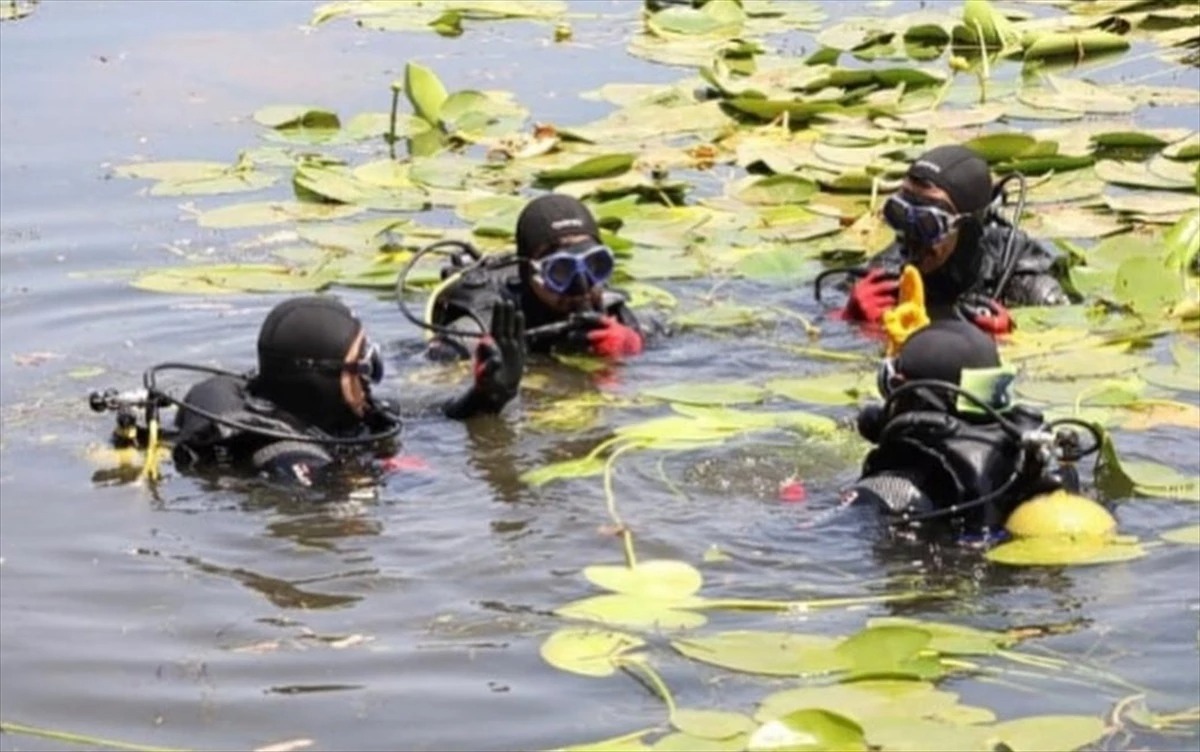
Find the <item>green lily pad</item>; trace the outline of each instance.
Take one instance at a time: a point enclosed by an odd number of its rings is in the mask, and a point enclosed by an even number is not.
[[[759,205],[787,205],[805,202],[819,189],[813,181],[794,175],[783,174],[754,179],[737,193],[738,198],[747,203]]]
[[[440,122],[442,108],[449,96],[447,91],[440,79],[430,68],[409,61],[405,67],[404,87],[405,93],[416,115],[432,125]]]
[[[624,633],[583,628],[563,628],[555,632],[541,644],[540,653],[546,662],[558,669],[582,675],[600,677],[612,675],[617,670],[619,657],[644,645],[644,640]]]
[[[845,716],[823,709],[803,709],[766,723],[751,734],[747,746],[748,752],[822,752],[826,750],[837,750],[845,752],[865,752],[868,748],[862,727]]]
[[[1118,268],[1114,285],[1114,294],[1117,299],[1130,305],[1136,312],[1145,317],[1157,317],[1165,314],[1166,310],[1182,298],[1184,291],[1184,281],[1177,275],[1163,273],[1163,261],[1157,257],[1139,256],[1124,260]]]
[[[805,708],[823,708],[834,709],[861,724],[874,717],[905,716],[919,717],[943,712],[957,704],[958,696],[954,693],[936,689],[931,683],[923,681],[892,679],[866,680],[823,686],[802,686],[773,693],[762,700],[755,715],[757,721],[766,722]]]
[[[584,568],[584,576],[595,585],[614,592],[651,600],[680,600],[699,591],[703,583],[702,576],[696,568],[682,561],[668,560],[641,561],[633,567],[605,565],[595,565]]]
[[[679,732],[669,734],[659,739],[651,748],[655,752],[740,752],[745,749],[747,735],[741,734],[722,740],[707,739]]]
[[[866,391],[864,387],[864,380],[860,374],[831,373],[817,376],[779,378],[768,381],[765,386],[772,393],[798,402],[828,405],[856,405],[861,397],[870,395],[874,390]],[[874,379],[872,374],[869,381],[872,386]]]
[[[1171,190],[1188,190],[1194,187],[1192,182],[1172,177],[1164,177],[1151,171],[1146,163],[1111,160],[1098,160],[1094,166],[1095,174],[1101,179],[1113,184],[1140,188],[1151,188]]]
[[[609,625],[635,629],[649,629],[668,630],[689,629],[701,626],[707,622],[707,618],[702,614],[680,608],[674,608],[668,603],[621,594],[610,594],[585,598],[555,609],[555,613],[561,616],[597,622]]]
[[[299,129],[297,128],[336,130],[340,127],[340,120],[334,112],[318,108],[300,105],[281,105],[261,108],[253,114],[253,119],[260,124],[270,128],[279,129]]]
[[[903,626],[918,628],[930,634],[929,648],[945,655],[994,655],[1002,648],[1010,646],[1016,639],[1004,633],[978,629],[966,626],[898,617],[877,617],[868,620],[868,627]]]
[[[1174,529],[1163,533],[1159,536],[1164,540],[1175,543],[1187,544],[1195,546],[1200,546],[1200,525],[1192,525]]]
[[[536,487],[555,480],[590,477],[601,474],[604,470],[605,460],[598,458],[581,458],[561,461],[527,471],[520,476],[521,481],[529,485]]]
[[[1015,566],[1068,566],[1101,564],[1127,561],[1145,556],[1145,551],[1139,543],[1097,538],[1040,537],[1036,538],[1021,538],[1007,542],[989,550],[985,555],[988,561]]]
[[[1112,211],[1143,214],[1175,214],[1190,211],[1196,208],[1197,197],[1174,193],[1156,191],[1147,193],[1126,194],[1117,196],[1109,195],[1104,196],[1104,202]]]
[[[990,730],[994,737],[999,739],[1013,752],[1049,752],[1053,750],[1077,750],[1103,738],[1108,731],[1102,718],[1079,715],[1046,715],[1021,718],[996,724]]]
[[[989,752],[995,748],[991,743],[991,728],[984,726],[965,725],[918,717],[897,717],[872,718],[862,724],[866,738],[873,746],[893,752]]]
[[[1172,143],[1163,150],[1163,155],[1168,158],[1183,160],[1191,160],[1200,159],[1200,133],[1194,133],[1189,136]]]
[[[1096,29],[1091,29],[1076,33],[1047,33],[1039,35],[1025,46],[1024,57],[1026,61],[1041,60],[1066,57],[1078,61],[1088,57],[1127,50],[1130,45],[1125,37]]]
[[[839,643],[834,650],[850,664],[851,678],[870,677],[907,677],[921,679],[931,679],[945,673],[934,655],[920,655],[932,640],[932,634],[922,629],[905,625],[867,627]]]
[[[364,211],[364,207],[345,204],[324,204],[307,202],[267,201],[238,204],[221,207],[200,213],[196,217],[198,225],[205,228],[224,229],[276,224],[290,222],[323,221],[340,219],[356,215]]]
[[[1022,133],[992,133],[972,139],[963,144],[985,158],[988,162],[993,163],[1012,160],[1016,157],[1033,149],[1038,142],[1035,137]]]
[[[758,402],[762,400],[766,393],[762,387],[746,383],[728,382],[712,384],[684,383],[650,388],[639,392],[642,396],[665,401],[697,405],[732,405]]]
[[[680,731],[696,738],[718,740],[729,739],[742,734],[747,734],[755,730],[756,726],[753,720],[744,714],[724,711],[677,708],[671,717],[671,724]]]
[[[631,168],[637,156],[630,153],[618,153],[591,157],[565,168],[545,170],[537,173],[536,177],[539,182],[552,185],[565,182],[608,178],[623,174]]]
[[[333,282],[334,276],[327,272],[307,272],[280,265],[262,264],[221,264],[216,265],[184,267],[158,270],[142,273],[132,281],[132,285],[140,289],[158,292],[180,294],[212,294],[242,292],[314,292],[326,288]]]
[[[685,656],[706,663],[741,672],[777,676],[812,676],[846,670],[850,665],[849,661],[834,650],[838,640],[829,637],[788,633],[748,631],[730,631],[713,635],[672,641],[671,646]]]

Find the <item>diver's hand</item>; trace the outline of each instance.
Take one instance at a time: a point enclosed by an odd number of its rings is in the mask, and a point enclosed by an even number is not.
[[[977,302],[966,306],[967,318],[976,326],[993,337],[1011,333],[1015,327],[1015,323],[1006,307],[994,299],[983,299]]]
[[[490,333],[481,339],[475,350],[473,363],[474,379],[473,390],[492,411],[498,411],[517,394],[525,362],[524,342],[525,336],[524,316],[511,302],[503,301],[494,304]]]
[[[871,270],[853,286],[849,299],[843,313],[844,318],[869,323],[878,323],[885,311],[894,307],[898,302],[899,284],[897,275],[878,268]]]
[[[642,336],[638,331],[619,322],[614,316],[604,316],[600,321],[599,326],[587,332],[587,337],[593,354],[612,359],[619,359],[625,356],[638,355],[643,351],[644,343]]]

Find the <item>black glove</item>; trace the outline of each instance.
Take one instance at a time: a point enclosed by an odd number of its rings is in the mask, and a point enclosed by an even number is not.
[[[490,335],[481,338],[475,350],[473,362],[474,383],[467,393],[445,405],[444,410],[447,416],[460,419],[482,412],[498,413],[517,393],[525,362],[524,340],[525,336],[524,316],[511,302],[503,301],[493,305]]]

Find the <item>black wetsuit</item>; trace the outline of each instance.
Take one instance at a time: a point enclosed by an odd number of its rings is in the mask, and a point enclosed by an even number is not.
[[[208,378],[192,386],[182,401],[246,427],[240,428],[222,424],[183,408],[176,413],[173,456],[176,466],[182,469],[227,468],[258,473],[272,480],[294,485],[311,486],[323,482],[338,463],[339,452],[332,444],[319,442],[319,438],[332,438],[278,408],[269,401],[252,395],[248,379],[220,375]],[[373,404],[356,431],[339,434],[338,439],[383,432],[398,422],[398,418],[390,409]],[[296,434],[295,439],[264,435],[254,432],[253,427],[279,434]],[[365,451],[373,448],[365,442],[359,449]],[[378,442],[377,448],[382,448],[387,442]]]
[[[465,267],[447,267],[443,272],[444,278],[456,273],[460,275],[438,292],[431,308],[431,323],[454,330],[470,333],[460,336],[440,332],[431,344],[428,355],[436,359],[469,358],[478,339],[470,335],[489,331],[493,305],[500,300],[513,302],[524,314],[529,351],[539,353],[557,352],[583,353],[588,351],[589,345],[586,334],[590,327],[585,319],[577,321],[545,306],[520,279],[517,266],[511,262],[512,256],[495,256]],[[661,330],[661,325],[654,321],[645,326],[628,306],[626,296],[618,290],[604,289],[601,310],[595,314],[610,316],[646,337]]]
[[[1019,440],[992,418],[968,416],[931,404],[885,416],[878,405],[865,408],[859,415],[859,433],[876,445],[864,459],[861,476],[852,489],[856,500],[872,500],[892,516],[918,518],[929,516],[953,522],[967,535],[998,530],[1016,506],[1033,495],[1062,486],[1062,479],[1047,471],[1047,459],[1028,451]],[[1005,419],[1022,433],[1035,431],[1045,425],[1041,413],[1020,405],[1005,412]],[[987,497],[986,504],[971,503]],[[962,511],[946,512],[960,507]]]
[[[931,318],[942,318],[954,314],[956,302],[973,294],[993,298],[1003,272],[1004,253],[1012,227],[1005,219],[991,213],[981,229],[978,225],[964,225],[960,231],[959,245],[943,267],[923,277],[927,305]],[[1008,307],[1064,305],[1073,301],[1059,281],[1066,277],[1066,259],[1044,242],[1033,239],[1018,229],[1013,247],[1018,259],[999,301]],[[868,261],[868,268],[881,268],[899,273],[905,263],[904,244],[898,240]]]

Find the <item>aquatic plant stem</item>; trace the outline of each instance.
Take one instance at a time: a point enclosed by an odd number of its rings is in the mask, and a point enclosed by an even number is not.
[[[988,59],[988,54],[986,41],[982,26],[978,19],[974,19],[973,23],[979,36],[979,40],[981,59],[981,72],[979,76],[980,88],[980,104],[986,103],[987,99],[987,81],[990,77],[990,65]]]
[[[616,509],[616,501],[613,489],[613,467],[616,459],[627,450],[644,446],[641,442],[631,442],[616,448],[609,456],[605,464],[604,473],[604,489],[607,510],[614,524],[620,531],[624,548],[626,564],[629,568],[634,568],[636,564],[636,557],[633,546],[632,533],[624,523]]]
[[[396,135],[398,108],[400,93],[400,87],[392,85],[392,98],[391,102],[389,131],[387,139],[393,160],[395,158],[394,149],[394,145],[397,139]]]
[[[645,659],[640,657],[623,658],[618,661],[619,665],[631,671],[636,668],[641,677],[647,680],[663,700],[667,706],[669,717],[674,717],[677,709],[672,693],[659,675],[646,663]]]
[[[0,721],[0,732],[30,736],[66,742],[88,748],[100,747],[131,752],[189,752],[181,748],[160,747],[135,744],[50,729],[36,727],[23,724],[5,721]]]

